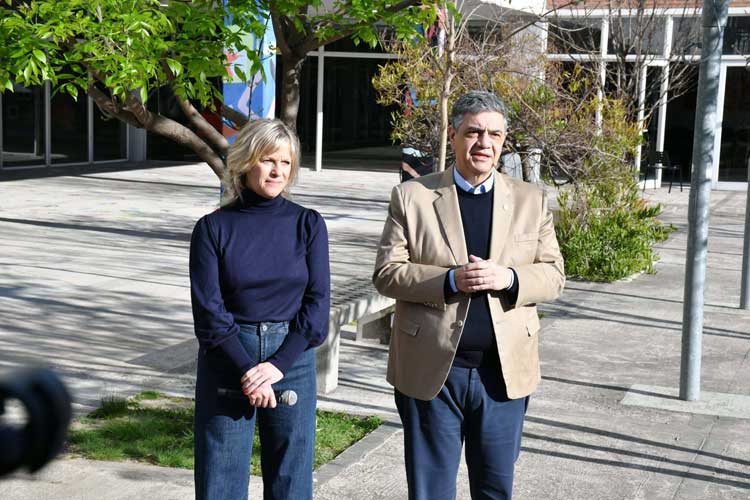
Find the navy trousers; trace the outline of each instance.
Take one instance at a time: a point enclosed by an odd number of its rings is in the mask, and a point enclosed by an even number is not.
[[[468,469],[471,494],[473,500],[503,500],[512,498],[514,466],[520,451],[523,421],[529,397],[513,400],[507,398],[505,387],[497,368],[465,368],[453,366],[439,394],[431,400],[425,401],[409,397],[395,390],[395,400],[404,428],[405,464],[410,500],[453,500],[456,496],[456,480],[463,442]]]

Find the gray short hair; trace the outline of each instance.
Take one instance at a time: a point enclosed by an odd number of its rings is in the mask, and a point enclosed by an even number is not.
[[[300,146],[298,137],[292,129],[278,119],[257,119],[249,122],[239,131],[228,152],[225,171],[222,179],[224,188],[221,205],[225,206],[237,200],[244,188],[246,174],[257,164],[262,156],[273,153],[285,145],[289,145],[291,156],[291,169],[285,194],[295,178],[299,167]]]
[[[460,96],[453,105],[451,112],[451,124],[453,128],[457,130],[460,126],[466,114],[475,114],[483,112],[498,112],[503,116],[506,128],[510,125],[507,114],[507,108],[504,102],[494,93],[482,91],[471,91]]]

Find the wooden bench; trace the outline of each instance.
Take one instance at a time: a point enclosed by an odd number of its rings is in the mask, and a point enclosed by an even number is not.
[[[341,327],[354,321],[358,321],[358,339],[360,327],[364,336],[373,334],[367,331],[372,322],[378,323],[373,327],[379,332],[384,332],[384,325],[388,314],[392,312],[395,301],[379,294],[372,284],[370,277],[365,278],[354,278],[340,284],[332,283],[331,309],[329,319],[329,333],[325,342],[317,348],[317,377],[318,393],[325,394],[332,392],[338,386],[339,348],[341,333]]]

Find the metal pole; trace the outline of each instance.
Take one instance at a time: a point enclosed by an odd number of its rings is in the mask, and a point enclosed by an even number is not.
[[[750,311],[750,292],[748,289],[750,286],[750,156],[747,160],[748,172],[748,185],[746,203],[744,238],[742,266],[741,294],[740,295],[740,308]]]
[[[714,136],[716,127],[718,90],[723,33],[728,13],[729,0],[704,0],[702,13],[703,39],[697,101],[692,162],[694,167],[691,182],[689,210],[689,226],[685,277],[680,385],[680,399],[691,401],[698,399],[700,394],[701,342],[703,323],[704,291],[709,219],[709,207],[714,147]]]

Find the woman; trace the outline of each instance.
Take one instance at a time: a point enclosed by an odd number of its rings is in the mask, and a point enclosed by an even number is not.
[[[284,196],[299,167],[299,142],[294,132],[279,120],[256,120],[247,124],[239,133],[228,154],[222,208],[198,220],[191,239],[190,260],[191,293],[196,336],[200,342],[196,388],[195,443],[195,475],[196,499],[247,499],[252,441],[257,418],[265,499],[312,499],[312,472],[315,431],[316,381],[314,346],[321,345],[327,334],[330,298],[330,285],[327,229],[320,214],[290,201]],[[276,395],[286,390],[294,390],[298,396],[296,405],[277,405]]]

